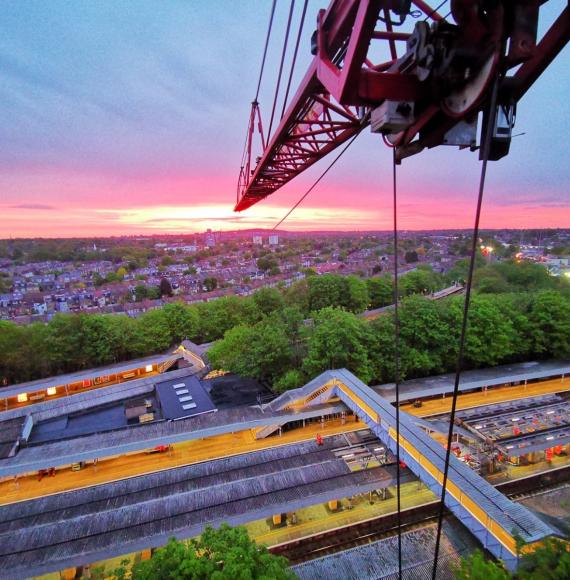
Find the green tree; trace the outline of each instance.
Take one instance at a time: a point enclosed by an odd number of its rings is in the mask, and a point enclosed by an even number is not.
[[[369,297],[367,285],[365,281],[355,276],[348,276],[342,280],[346,286],[345,296],[343,302],[347,310],[356,313],[363,312],[368,307],[370,299]]]
[[[287,305],[296,307],[307,317],[310,311],[309,306],[309,284],[307,279],[303,279],[294,283],[285,291],[284,298]]]
[[[258,258],[256,263],[258,268],[263,271],[268,271],[278,267],[277,261],[273,257],[269,256],[263,256]]]
[[[465,283],[467,278],[470,260],[469,258],[458,259],[453,268],[452,268],[447,272],[446,277],[448,282],[456,282]],[[477,252],[475,259],[475,271],[486,264],[485,260],[481,254]]]
[[[511,287],[505,277],[496,269],[488,266],[478,269],[474,274],[473,285],[480,293],[497,294],[511,291]]]
[[[150,560],[137,563],[131,569],[132,580],[171,580],[175,579],[212,580],[258,579],[263,580],[291,580],[297,577],[289,570],[286,558],[272,554],[263,546],[257,545],[249,536],[245,527],[231,527],[223,523],[218,530],[208,526],[199,537],[182,543],[171,538],[166,546],[156,551]],[[119,577],[123,576],[124,572],[119,571]]]
[[[98,272],[94,272],[92,276],[92,281],[94,286],[97,287],[102,286],[105,282],[105,278],[101,276]]]
[[[393,303],[393,285],[392,280],[388,275],[375,278],[371,278],[367,280],[367,284],[370,301],[370,307],[374,309],[386,306]]]
[[[308,279],[309,299],[309,307],[310,311],[317,311],[327,307],[339,307],[346,300],[347,286],[341,276],[330,274],[311,277]]]
[[[159,288],[160,297],[165,296],[169,297],[173,296],[173,292],[172,287],[170,282],[167,278],[163,277],[160,281]]]
[[[146,286],[141,284],[139,284],[134,287],[133,295],[134,293],[134,298],[136,302],[139,302],[143,300],[148,297],[148,291]]]
[[[418,262],[418,254],[416,250],[409,250],[405,252],[405,259],[406,263],[414,263]]]
[[[281,310],[284,306],[284,300],[282,294],[277,290],[273,288],[262,288],[253,293],[253,300],[256,306],[262,314],[267,315],[271,314],[272,312]]]
[[[373,377],[373,368],[368,356],[368,347],[370,339],[366,323],[351,313],[332,307],[328,307],[319,311],[314,318],[315,327],[309,342],[307,355],[303,364],[303,368],[310,377],[314,377],[327,369],[346,368],[354,373],[366,383]]]
[[[5,381],[10,383],[14,382],[21,376],[23,368],[24,362],[21,357],[24,335],[23,328],[12,322],[0,320],[0,351],[2,355],[0,358],[0,386]]]
[[[260,313],[250,298],[240,298],[233,296],[226,296],[207,303],[200,303],[196,305],[199,317],[199,328],[198,339],[202,342],[207,342],[221,338],[227,330],[239,325],[248,324],[253,324],[259,321],[260,317]]]
[[[122,266],[117,270],[116,274],[119,281],[122,281],[127,274],[128,272],[126,268]]]
[[[444,372],[447,366],[449,351],[453,352],[455,345],[451,336],[448,325],[441,313],[440,305],[434,301],[418,296],[414,296],[403,300],[400,312],[400,319],[402,352],[402,370],[407,377],[420,376]]]
[[[368,352],[372,364],[374,380],[379,383],[386,383],[394,380],[395,376],[395,343],[394,339],[395,327],[393,314],[388,314],[379,317],[369,323],[369,330],[370,340]],[[404,373],[401,372],[401,378],[404,379]]]
[[[567,580],[570,576],[570,554],[567,543],[555,538],[548,538],[532,551],[524,553],[521,557],[519,566],[516,573],[516,579],[521,580]]]
[[[214,290],[218,287],[218,282],[217,278],[213,277],[206,277],[203,281],[203,285],[208,293]]]
[[[477,269],[474,275],[474,287],[480,292],[493,293],[535,291],[555,288],[561,283],[549,275],[547,270],[543,265],[529,262],[523,262],[507,261],[498,263],[489,264],[484,267]]]
[[[173,344],[174,340],[167,318],[162,309],[152,309],[147,312],[137,319],[134,338],[134,348],[139,356],[146,355],[166,350]]]
[[[486,559],[481,550],[477,550],[467,558],[462,558],[459,566],[455,568],[454,572],[456,580],[509,580],[512,576],[502,565],[492,560]]]
[[[402,295],[407,296],[414,294],[421,294],[430,293],[442,287],[443,287],[443,278],[432,271],[431,267],[419,266],[417,269],[407,273],[400,278],[400,284],[399,284]]]
[[[49,356],[50,365],[56,373],[67,372],[89,367],[89,360],[85,353],[86,343],[86,339],[84,331],[84,321],[88,315],[66,314],[56,314],[48,324],[48,330],[46,338],[46,345]]]
[[[531,328],[531,335],[533,339],[533,351],[543,356],[566,357],[570,355],[570,300],[564,297],[559,293],[552,291],[538,292],[532,302],[528,317]]]
[[[278,393],[281,393],[291,389],[297,388],[304,385],[306,381],[304,374],[300,370],[296,369],[290,369],[283,375],[273,383],[273,390]]]
[[[253,326],[240,325],[232,328],[225,333],[223,340],[219,341],[209,350],[208,355],[210,361],[214,367],[230,371],[234,373],[263,380],[272,380],[290,368],[292,355],[291,349],[283,324],[279,324],[274,320],[264,320]]]
[[[513,353],[509,358],[509,362],[524,361],[534,357],[538,354],[534,351],[532,326],[528,317],[534,296],[527,293],[508,293],[494,296],[494,303],[501,313],[511,322],[514,332],[514,336],[512,340],[512,347]]]
[[[84,351],[87,357],[89,366],[99,366],[116,362],[116,346],[115,342],[119,337],[110,333],[111,324],[109,322],[110,317],[102,315],[91,315],[84,318],[82,329],[85,341]]]
[[[534,547],[532,551],[525,552],[520,555],[518,568],[514,574],[510,573],[499,563],[485,558],[483,554],[478,550],[466,558],[462,558],[460,565],[455,568],[454,572],[456,580],[567,580],[570,576],[570,554],[568,550],[567,543],[555,538],[548,538]]]
[[[352,312],[357,313],[362,312],[368,307],[370,299],[366,282],[355,275],[343,276],[332,274],[327,275],[311,277],[307,279],[309,298],[309,310],[316,311],[326,307],[341,307]]]
[[[474,295],[471,299],[465,348],[465,360],[470,367],[493,366],[505,361],[514,354],[514,344],[517,337],[512,323],[505,314],[498,307],[491,297]],[[448,313],[448,323],[450,330],[450,339],[455,348],[447,353],[450,358],[448,363],[451,368],[455,358],[463,313],[463,297],[455,297],[451,301]]]
[[[162,310],[168,324],[173,341],[178,342],[186,338],[191,340],[195,340],[199,333],[200,322],[198,312],[196,308],[186,305],[181,302],[175,302],[164,306]]]
[[[4,293],[8,293],[11,290],[12,284],[11,280],[6,272],[0,272],[0,294]]]

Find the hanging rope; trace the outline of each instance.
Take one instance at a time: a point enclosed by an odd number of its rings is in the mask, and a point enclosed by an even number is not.
[[[267,142],[269,142],[277,103],[281,80],[284,64],[288,42],[289,37],[292,18],[295,4],[295,0],[291,0],[291,2],[285,36],[278,76],[274,98],[270,122],[268,131],[267,136]]]
[[[295,66],[302,33],[307,9],[308,5],[308,0],[305,0],[302,13],[295,47],[289,77],[285,94],[283,104],[281,115],[281,119],[283,118],[288,98]]]
[[[394,316],[395,331],[394,336],[394,345],[395,383],[396,397],[395,401],[396,413],[396,469],[397,491],[397,518],[398,540],[398,578],[401,580],[402,576],[402,545],[401,522],[401,484],[400,461],[400,360],[400,331],[399,310],[398,306],[399,302],[398,267],[398,234],[397,211],[397,196],[396,147],[392,148],[393,156],[393,212],[394,276],[393,288]]]
[[[498,74],[493,85],[489,106],[489,110],[482,150],[482,164],[472,241],[468,274],[465,295],[458,353],[450,418],[441,495],[439,510],[432,576],[432,580],[436,580],[438,559],[440,546],[443,518],[445,507],[446,487],[447,483],[457,400],[461,375],[463,368],[467,326],[474,269],[478,243],[480,217],[489,155],[496,114],[499,80]]]
[[[325,176],[336,163],[348,149],[360,134],[361,130],[358,131],[345,146],[337,156],[312,185],[284,216],[272,229],[272,231],[276,230],[291,214],[304,200],[309,194]]]

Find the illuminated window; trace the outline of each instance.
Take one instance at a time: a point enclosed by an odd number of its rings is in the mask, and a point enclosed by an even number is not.
[[[47,395],[50,396],[55,395],[57,391],[57,388],[55,387],[49,387],[47,390]]]
[[[23,402],[27,402],[28,401],[28,397],[27,393],[19,393],[17,397],[17,401],[21,403]]]
[[[148,364],[147,366],[146,364],[146,372],[152,372],[153,368],[153,365],[152,364]]]

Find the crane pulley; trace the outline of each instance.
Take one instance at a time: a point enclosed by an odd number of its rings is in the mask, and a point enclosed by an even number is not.
[[[477,149],[477,117],[489,100],[492,82],[499,74],[498,114],[492,116],[495,124],[488,158],[495,161],[508,153],[517,102],[569,41],[569,7],[564,8],[538,43],[537,31],[542,0],[451,0],[451,13],[445,17],[423,0],[333,0],[327,10],[320,10],[311,44],[314,57],[276,131],[263,146],[263,151],[254,168],[251,163],[240,172],[236,211],[242,211],[268,196],[369,125],[395,148],[398,160],[439,144]]]

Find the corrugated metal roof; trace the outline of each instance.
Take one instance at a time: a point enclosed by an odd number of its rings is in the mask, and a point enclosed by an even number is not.
[[[43,401],[32,406],[18,408],[0,413],[0,422],[10,418],[32,414],[37,422],[42,421],[107,404],[124,399],[144,395],[153,391],[157,383],[165,380],[165,378],[179,378],[193,375],[196,371],[190,367],[178,370],[170,371],[166,374],[154,375],[97,389],[82,392],[65,397]]]
[[[373,580],[381,579],[398,580],[398,540],[396,535],[370,544],[360,546],[293,566],[292,570],[303,580],[321,580],[325,578],[338,578],[344,580]],[[431,579],[435,538],[435,525],[402,534],[403,578],[413,580]],[[452,565],[458,561],[460,557],[473,551],[478,545],[472,536],[454,519],[444,521],[438,568],[438,580],[453,580],[455,576],[452,571]]]
[[[570,360],[550,360],[548,361],[534,361],[474,370],[464,371],[461,376],[460,391],[468,390],[512,382],[540,379],[563,374],[570,375]],[[450,373],[442,375],[404,381],[400,386],[400,400],[407,400],[453,392],[455,375]],[[395,402],[395,387],[392,383],[371,387],[390,402]]]
[[[183,356],[179,353],[167,353],[136,359],[107,366],[88,369],[74,373],[64,374],[49,378],[36,380],[0,388],[0,399],[7,397],[16,395],[23,392],[32,392],[45,389],[51,386],[56,386],[68,384],[105,375],[126,371],[137,368],[140,368],[152,363],[159,364],[172,359],[179,359]]]
[[[20,577],[96,560],[163,543],[171,536],[186,537],[199,533],[205,524],[227,521],[235,524],[295,509],[330,499],[378,488],[393,483],[393,478],[381,468],[351,473],[343,460],[337,459],[331,449],[335,445],[327,440],[327,449],[318,448],[313,444],[300,444],[176,469],[77,491],[64,493],[0,508],[0,568],[8,573],[3,577]],[[346,444],[343,437],[337,437],[337,444]]]

